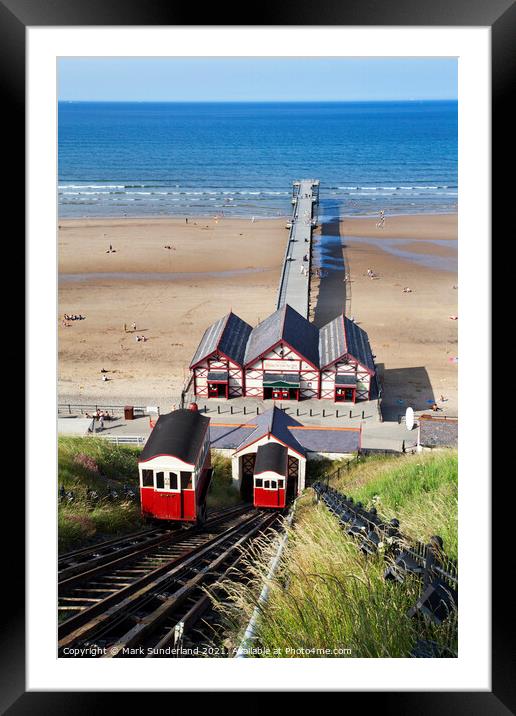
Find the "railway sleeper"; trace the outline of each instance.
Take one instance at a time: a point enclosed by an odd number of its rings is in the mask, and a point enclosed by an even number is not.
[[[92,634],[101,630],[109,620],[112,620],[124,610],[128,609],[136,600],[148,597],[149,593],[159,585],[167,583],[185,572],[191,565],[196,563],[204,550],[213,550],[213,545],[208,543],[202,547],[192,549],[179,564],[172,566],[167,564],[134,581],[87,610],[61,623],[58,630],[59,638],[58,646],[60,650],[80,640],[89,639]],[[239,525],[232,527],[229,531],[240,531],[243,526],[255,523],[259,517],[254,513],[246,522],[240,521]],[[221,540],[227,540],[229,535],[225,534],[217,538]]]
[[[194,589],[198,588],[204,578],[218,568],[232,553],[239,545],[243,544],[275,519],[276,515],[263,519],[258,519],[255,525],[209,564],[161,605],[147,616],[144,620],[111,645],[109,652],[104,658],[112,658],[124,653],[125,650],[130,649],[140,644],[143,639],[158,628],[172,611],[184,603],[185,599]]]

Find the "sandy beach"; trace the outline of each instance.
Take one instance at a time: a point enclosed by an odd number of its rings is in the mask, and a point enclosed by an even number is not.
[[[288,233],[284,221],[276,220],[189,220],[138,220],[117,220],[61,221],[59,232],[59,313],[86,315],[86,320],[69,322],[69,327],[59,326],[59,395],[86,403],[103,396],[115,404],[131,399],[154,400],[164,407],[180,393],[191,358],[206,327],[232,309],[252,325],[274,311],[279,273]],[[108,382],[102,382],[100,370],[107,370]],[[137,342],[136,335],[145,336],[148,340]],[[110,244],[116,252],[107,253]]]
[[[315,304],[315,320],[319,325],[330,319],[342,301],[346,300],[346,314],[354,318],[368,333],[384,385],[384,407],[392,414],[403,413],[408,404],[418,411],[428,410],[432,399],[437,400],[445,415],[457,415],[457,347],[458,321],[449,317],[458,315],[457,262],[457,215],[387,216],[384,229],[376,228],[376,219],[346,219],[322,227],[322,238],[317,239],[329,248],[323,253],[322,266],[327,266],[328,275],[321,283],[322,305]],[[368,277],[368,268],[374,272],[375,278]],[[441,395],[447,399],[440,403]],[[343,252],[339,263],[341,247]]]
[[[101,397],[115,404],[135,399],[154,400],[164,408],[177,397],[188,371],[189,362],[206,326],[231,309],[253,325],[275,309],[277,285],[288,233],[283,220],[197,219],[185,219],[61,220],[59,227],[59,399],[88,403]],[[368,332],[377,362],[383,366],[386,400],[396,407],[398,399],[408,401],[418,409],[425,409],[429,398],[446,396],[445,414],[456,414],[457,365],[449,360],[457,356],[457,321],[448,318],[457,314],[456,265],[457,216],[453,215],[387,217],[383,230],[375,228],[376,219],[344,219],[322,227],[313,247],[328,275],[313,285],[314,319],[317,324],[331,319],[342,305]],[[62,326],[63,313],[84,315],[87,319]],[[107,370],[108,382],[101,382],[101,369]],[[136,335],[146,335],[147,342],[136,342]],[[368,267],[378,276],[372,279],[367,276]]]

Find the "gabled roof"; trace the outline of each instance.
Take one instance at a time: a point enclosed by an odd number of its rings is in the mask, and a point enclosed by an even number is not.
[[[340,315],[320,329],[319,336],[320,367],[323,368],[330,365],[348,354],[371,373],[376,372],[367,334],[360,326],[343,315]]]
[[[287,447],[274,442],[269,442],[258,447],[254,469],[254,476],[266,472],[274,472],[279,475],[286,476],[287,472],[288,452]]]
[[[305,451],[303,447],[292,434],[288,428],[292,426],[301,426],[301,423],[286,414],[286,413],[275,406],[273,408],[256,417],[246,425],[250,427],[256,426],[252,431],[247,434],[237,448],[237,452],[241,450],[265,436],[270,435],[300,454],[305,455]]]
[[[305,426],[278,408],[274,407],[244,425],[222,425],[212,424],[209,429],[212,448],[234,449],[237,453],[268,435],[305,457],[308,452],[335,453],[351,453],[356,451],[360,448],[361,436],[360,428],[350,428]]]
[[[252,330],[247,343],[244,360],[244,364],[247,365],[255,360],[282,340],[289,344],[295,351],[316,367],[319,367],[319,332],[316,327],[290,306],[286,304],[266,319]]]
[[[202,415],[197,410],[179,409],[171,413],[160,415],[141,453],[139,461],[147,461],[159,455],[169,455],[177,458],[191,465],[195,464],[209,426],[210,419]]]
[[[206,329],[193,358],[190,367],[193,367],[216,351],[220,351],[226,356],[238,365],[243,365],[244,356],[247,343],[252,327],[232,312],[231,312],[214,323]]]

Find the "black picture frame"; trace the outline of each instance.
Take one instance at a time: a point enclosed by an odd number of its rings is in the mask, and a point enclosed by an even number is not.
[[[516,0],[384,0],[372,3],[361,0],[320,0],[316,5],[285,0],[276,6],[260,7],[259,22],[232,14],[230,20],[221,17],[221,7],[202,6],[203,26],[232,25],[286,26],[290,25],[389,26],[490,26],[492,35],[492,127],[493,145],[492,164],[494,183],[492,196],[493,234],[497,223],[503,221],[504,209],[511,206],[511,183],[501,178],[502,169],[513,166],[509,158],[515,154],[510,139],[514,130],[514,115],[508,110],[516,75]],[[25,33],[27,27],[52,26],[152,25],[197,26],[198,11],[163,3],[159,0],[90,0],[86,3],[79,0],[0,0],[0,73],[4,111],[4,134],[18,154],[9,169],[9,181],[14,180],[19,187],[24,183],[25,105]],[[514,649],[506,620],[513,609],[512,600],[504,591],[500,575],[505,567],[501,520],[493,522],[493,573],[498,576],[492,598],[492,692],[425,692],[424,699],[419,692],[346,694],[342,705],[349,708],[352,699],[359,697],[362,710],[392,710],[399,714],[434,714],[455,716],[459,713],[492,715],[516,713],[514,666]],[[88,714],[98,710],[98,694],[91,692],[25,692],[25,613],[23,600],[24,568],[24,545],[22,528],[18,523],[16,543],[9,546],[9,581],[15,586],[18,597],[2,610],[2,628],[0,632],[0,708],[13,716],[38,713]],[[501,509],[507,501],[506,480],[495,481],[493,485],[493,507]],[[120,693],[103,694],[109,703],[119,705]],[[25,207],[13,207],[9,209],[25,214]],[[18,488],[17,505],[23,504]],[[488,579],[490,575],[478,575],[482,579]]]

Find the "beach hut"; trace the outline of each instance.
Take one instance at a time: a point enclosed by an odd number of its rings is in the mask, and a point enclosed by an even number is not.
[[[242,396],[244,392],[243,361],[248,338],[252,330],[251,326],[231,312],[214,323],[206,330],[197,349],[190,366],[193,376],[193,390],[196,397],[224,399]]]
[[[361,327],[342,314],[320,329],[319,336],[319,350],[321,374],[321,390],[320,397],[338,402],[354,402],[371,399],[372,380],[375,374],[375,366],[367,334]]]
[[[289,305],[284,305],[252,330],[249,336],[244,356],[245,386],[245,396],[263,399],[298,400],[309,398],[317,398],[319,393],[319,333],[316,327]]]

